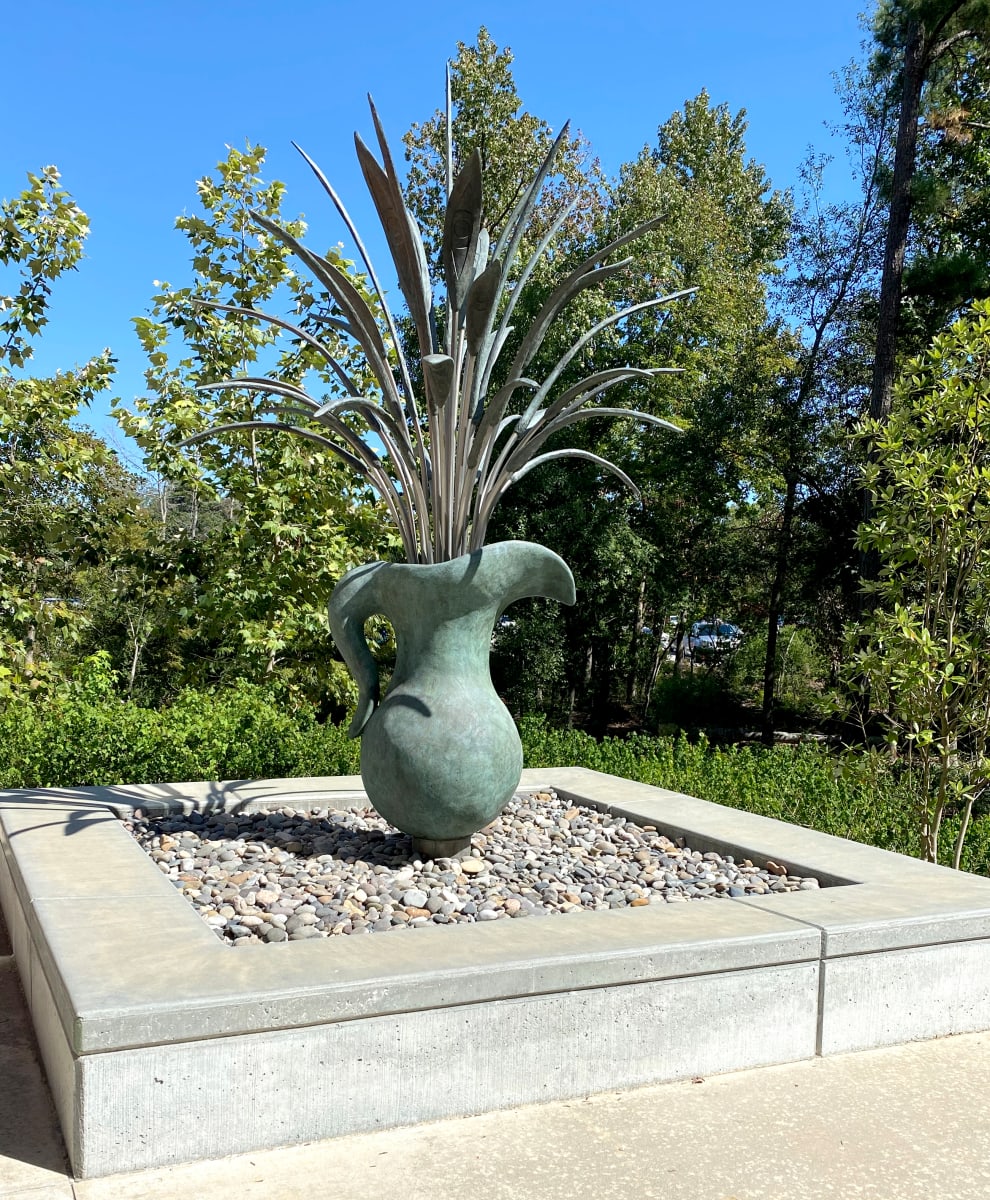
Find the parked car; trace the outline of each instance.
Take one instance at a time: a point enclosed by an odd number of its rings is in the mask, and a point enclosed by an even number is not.
[[[692,626],[688,636],[688,651],[693,659],[700,660],[717,658],[724,653],[735,649],[740,645],[742,638],[742,630],[730,623],[718,621],[697,622]]]

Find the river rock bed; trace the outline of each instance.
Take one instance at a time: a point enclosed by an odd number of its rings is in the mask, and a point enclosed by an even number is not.
[[[818,888],[818,880],[789,874],[785,865],[769,862],[763,868],[728,855],[697,851],[655,829],[567,801],[550,792],[515,795],[494,823],[473,837],[470,852],[462,857],[421,861],[407,835],[398,832],[372,809],[299,811],[288,807],[261,813],[196,813],[147,818],[137,810],[124,826],[221,938],[234,946],[414,929],[418,927],[549,916],[574,912],[737,897]]]

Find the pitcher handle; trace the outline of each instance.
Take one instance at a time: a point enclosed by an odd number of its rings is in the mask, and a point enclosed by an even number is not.
[[[356,568],[346,573],[336,585],[329,603],[329,620],[333,638],[359,689],[358,704],[348,731],[348,736],[352,738],[359,736],[373,713],[380,699],[380,685],[378,668],[368,646],[364,631],[364,622],[372,615],[380,611],[378,596],[377,578],[379,570],[388,564],[378,562]]]

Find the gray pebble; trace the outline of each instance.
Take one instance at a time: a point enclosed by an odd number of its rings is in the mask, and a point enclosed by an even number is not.
[[[173,815],[151,820],[137,814],[125,824],[162,871],[229,946],[390,932],[419,927],[620,908],[633,904],[700,902],[819,888],[819,880],[759,869],[750,860],[694,850],[659,832],[544,793],[537,797],[515,796],[492,825],[474,837],[470,872],[460,860],[421,861],[413,854],[409,838],[395,831],[371,809],[305,813],[287,808],[270,813]]]

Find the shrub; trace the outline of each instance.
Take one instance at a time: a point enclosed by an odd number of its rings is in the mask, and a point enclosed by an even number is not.
[[[9,706],[0,716],[0,785],[7,787],[78,786],[177,781],[349,774],[358,771],[359,744],[348,740],[342,727],[317,724],[309,711],[289,712],[263,690],[243,682],[222,691],[183,691],[171,706],[159,710],[147,709],[94,688],[92,678],[53,697]]]
[[[809,631],[789,624],[779,631],[777,646],[777,684],[775,702],[777,707],[799,718],[819,717],[829,709],[824,687],[829,671],[828,664]],[[727,663],[727,681],[731,690],[744,702],[761,705],[768,635],[762,630],[747,638]]]

